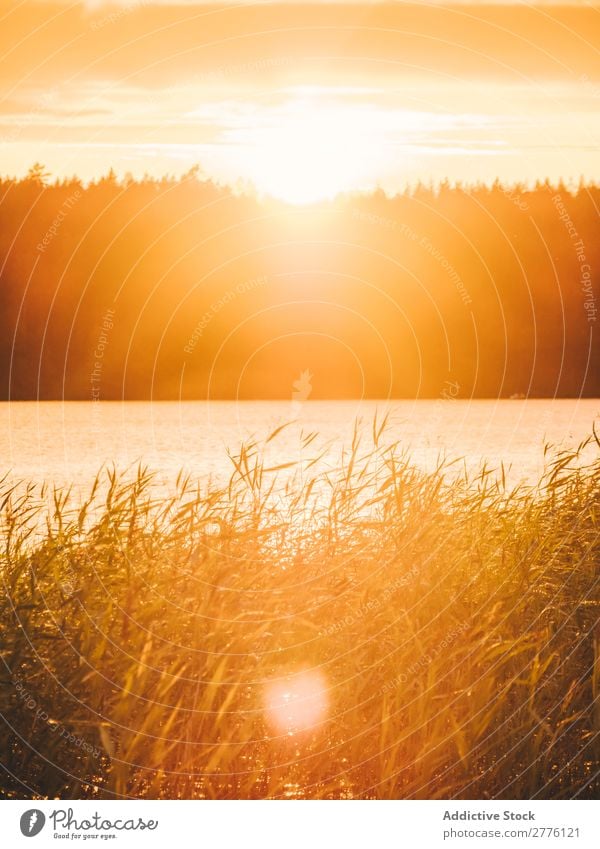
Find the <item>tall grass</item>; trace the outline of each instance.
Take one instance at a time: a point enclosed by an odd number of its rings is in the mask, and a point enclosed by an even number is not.
[[[141,467],[133,480],[106,472],[82,504],[67,493],[1,484],[1,527],[1,792],[8,797],[279,798],[478,798],[587,797],[597,792],[600,677],[599,578],[600,461],[583,466],[578,452],[554,454],[539,486],[511,488],[484,469],[469,479],[442,462],[433,474],[417,470],[398,444],[390,444],[384,422],[375,421],[371,432],[358,432],[335,466],[319,464],[316,436],[304,436],[303,462],[268,468],[262,447],[252,442],[231,457],[233,471],[228,486],[207,488],[181,475],[171,497],[159,496],[151,475]],[[274,682],[289,682],[300,672],[318,675],[323,709],[307,728],[270,724],[265,695]]]

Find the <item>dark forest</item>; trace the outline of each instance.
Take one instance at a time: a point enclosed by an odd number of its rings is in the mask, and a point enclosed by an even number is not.
[[[378,191],[299,208],[216,185],[194,170],[181,179],[118,180],[113,174],[85,186],[74,180],[52,182],[37,164],[23,180],[0,180],[1,398],[6,399],[167,399],[288,398],[299,373],[310,372],[313,398],[439,397],[450,380],[459,397],[567,397],[600,395],[596,326],[600,260],[599,186],[585,183],[574,189],[547,183],[532,187],[419,185],[391,198]]]

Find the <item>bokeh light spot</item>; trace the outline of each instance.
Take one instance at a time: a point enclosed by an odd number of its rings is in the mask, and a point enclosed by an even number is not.
[[[312,729],[327,716],[329,701],[325,677],[319,671],[303,671],[269,683],[265,691],[265,707],[268,723],[275,731],[291,735]]]

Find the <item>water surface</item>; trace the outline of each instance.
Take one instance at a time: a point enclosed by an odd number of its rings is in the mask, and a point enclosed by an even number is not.
[[[274,460],[283,462],[298,456],[301,433],[319,432],[321,442],[330,445],[328,461],[335,462],[343,443],[348,443],[357,417],[370,429],[374,414],[390,413],[389,439],[397,439],[410,450],[414,462],[424,468],[432,468],[441,454],[460,459],[472,470],[484,460],[497,469],[502,461],[508,467],[510,480],[535,482],[544,469],[544,445],[549,442],[561,447],[574,446],[591,433],[592,423],[600,414],[600,400],[436,400],[428,401],[317,401],[298,404],[283,401],[251,402],[9,402],[0,404],[0,454],[3,470],[16,478],[86,488],[102,465],[115,465],[122,470],[140,461],[157,472],[159,481],[172,484],[181,468],[196,477],[226,480],[232,467],[226,450],[237,450],[241,442],[252,437],[263,439],[280,424],[293,421],[269,447]]]

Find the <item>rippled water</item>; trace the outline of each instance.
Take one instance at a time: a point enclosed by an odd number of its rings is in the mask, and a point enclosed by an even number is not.
[[[262,402],[18,402],[0,404],[2,473],[7,472],[18,478],[86,488],[102,465],[113,464],[122,469],[140,461],[155,469],[161,482],[173,482],[180,468],[202,478],[226,479],[232,467],[226,449],[237,450],[241,442],[251,437],[264,438],[278,425],[293,421],[269,447],[274,460],[283,462],[298,457],[301,432],[319,431],[321,441],[330,444],[329,458],[333,462],[343,443],[350,441],[355,420],[359,418],[369,430],[375,413],[390,412],[390,439],[399,439],[411,452],[414,462],[425,468],[432,468],[441,452],[452,458],[462,457],[469,468],[477,467],[483,458],[496,469],[502,461],[510,466],[511,480],[535,481],[544,467],[544,443],[572,447],[591,433],[592,423],[600,414],[600,400],[534,400],[468,401],[443,399],[430,401],[375,402],[371,401]]]

